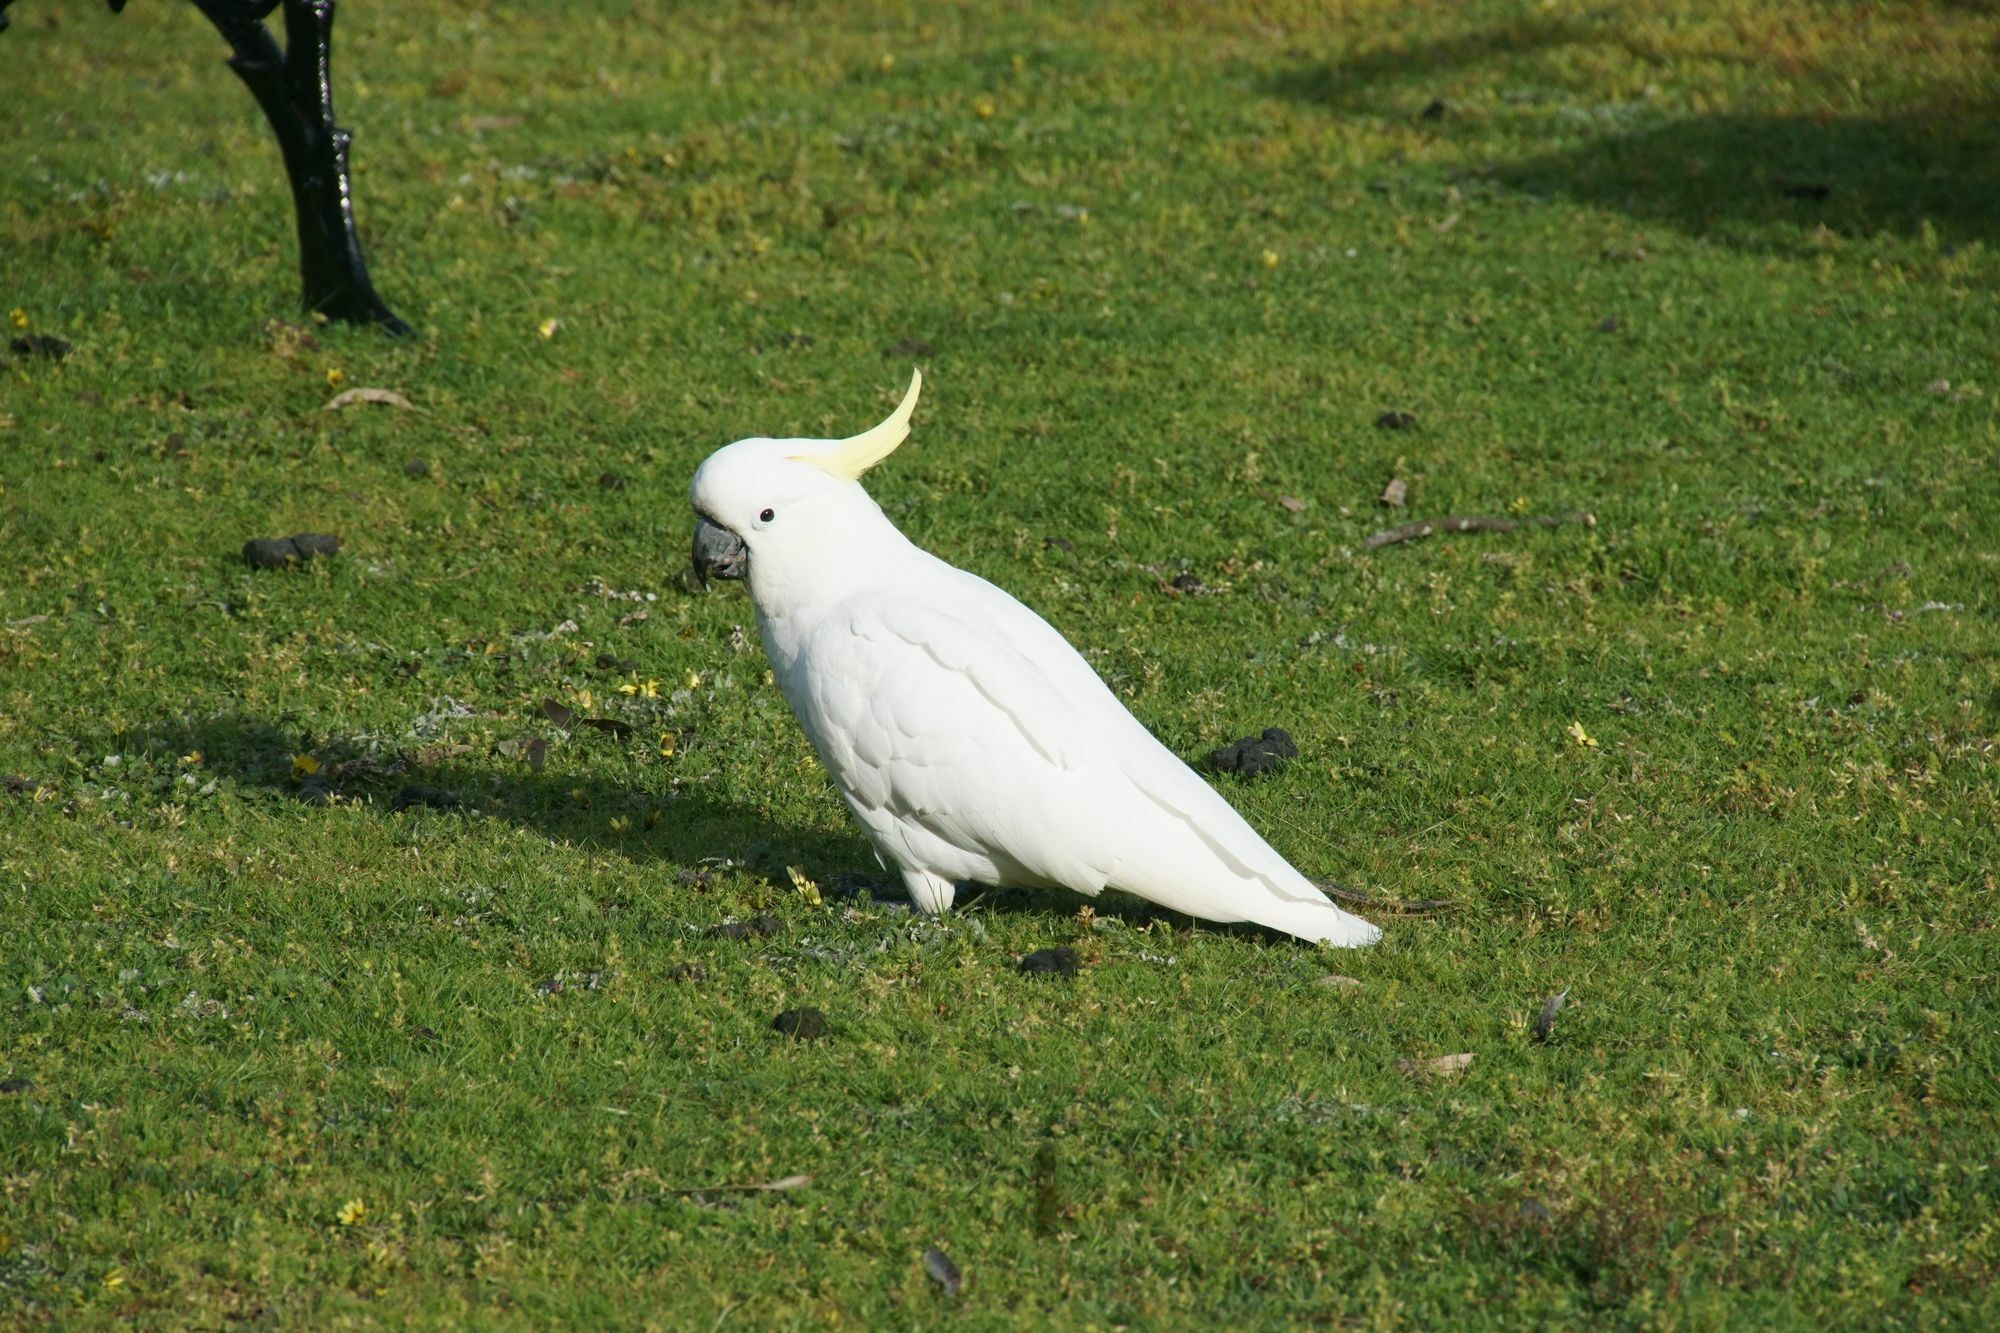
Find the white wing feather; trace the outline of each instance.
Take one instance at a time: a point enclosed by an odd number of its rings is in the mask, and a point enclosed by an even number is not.
[[[805,729],[853,810],[885,857],[947,878],[1025,886],[1062,886],[1093,894],[1110,885],[1187,914],[1220,921],[1248,920],[1307,938],[1342,944],[1370,943],[1380,932],[1338,908],[1273,850],[1219,794],[1146,731],[1073,648],[1038,615],[985,581],[928,557],[899,587],[850,599],[822,620],[800,654],[801,673],[789,693]]]

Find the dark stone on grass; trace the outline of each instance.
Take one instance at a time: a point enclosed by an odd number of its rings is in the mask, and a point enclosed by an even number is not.
[[[782,1035],[794,1040],[814,1040],[824,1037],[829,1029],[828,1020],[821,1010],[809,1006],[787,1010],[777,1015],[772,1022],[772,1028]]]
[[[1031,952],[1018,961],[1017,970],[1024,974],[1057,976],[1063,978],[1075,978],[1079,969],[1079,960],[1075,950],[1066,946],[1059,946]]]
[[[1416,417],[1410,412],[1398,410],[1392,410],[1381,413],[1375,420],[1375,426],[1380,429],[1400,431],[1414,428],[1417,423]]]
[[[405,463],[403,470],[405,475],[413,479],[421,479],[429,477],[431,472],[430,465],[426,460],[414,458]]]
[[[1298,755],[1297,747],[1287,732],[1275,727],[1265,730],[1260,736],[1244,738],[1212,751],[1208,757],[1209,765],[1218,771],[1233,773],[1249,779],[1274,771]]]
[[[610,653],[599,653],[594,661],[597,670],[625,674],[635,673],[638,669],[638,663],[634,659],[618,657]]]
[[[1075,547],[1073,542],[1060,536],[1046,536],[1043,540],[1044,550],[1059,550],[1065,552],[1073,552]]]
[[[322,778],[316,775],[301,784],[294,793],[295,799],[310,806],[324,806],[331,803],[334,793],[332,787]]]
[[[934,1244],[925,1248],[923,1262],[927,1273],[942,1289],[946,1297],[956,1296],[961,1288],[962,1278],[960,1271],[950,1258]]]
[[[626,738],[633,734],[634,729],[632,724],[616,719],[592,717],[580,719],[580,725],[603,731],[621,739]]]
[[[1170,581],[1169,586],[1178,592],[1190,594],[1196,594],[1208,591],[1205,586],[1199,578],[1190,572],[1185,572],[1178,575]]]
[[[10,349],[15,355],[23,357],[41,357],[57,361],[65,359],[73,350],[72,345],[65,340],[46,334],[29,334],[12,339]]]
[[[314,558],[333,555],[339,551],[341,543],[338,537],[326,534],[304,533],[282,538],[255,538],[244,543],[243,554],[246,563],[255,568],[280,568],[301,563]]]
[[[600,474],[597,483],[601,489],[613,491],[621,491],[625,489],[628,483],[626,477],[614,471],[607,471]]]
[[[700,966],[690,963],[680,963],[667,968],[665,975],[668,980],[694,985],[699,985],[706,981],[706,973]]]
[[[456,794],[438,788],[412,785],[398,790],[391,799],[390,810],[396,812],[417,808],[444,810],[454,809],[462,803]]]
[[[1781,183],[1781,188],[1784,195],[1790,198],[1817,202],[1827,200],[1832,192],[1831,186],[1823,182],[1794,181]]]
[[[1432,121],[1442,120],[1448,113],[1450,108],[1446,102],[1441,99],[1434,99],[1423,108],[1420,114],[1421,119]]]
[[[1608,316],[1601,320],[1597,327],[1599,332],[1608,334],[1618,332],[1621,327],[1621,321],[1615,316]]]
[[[301,558],[296,547],[288,538],[255,538],[245,543],[242,554],[247,564],[257,568],[276,568],[297,562]]]
[[[704,933],[705,937],[741,940],[769,938],[783,933],[785,926],[781,919],[771,914],[759,914],[745,921],[729,922],[710,927]]]
[[[0,1081],[0,1094],[16,1094],[24,1092],[33,1087],[33,1080],[23,1077],[13,1077]]]

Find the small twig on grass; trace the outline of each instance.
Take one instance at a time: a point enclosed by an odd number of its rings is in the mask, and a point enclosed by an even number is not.
[[[1317,887],[1336,900],[1394,915],[1425,915],[1451,910],[1458,905],[1450,900],[1397,900],[1381,898],[1332,882],[1317,882]]]
[[[1563,515],[1546,515],[1515,518],[1500,516],[1451,516],[1415,521],[1377,532],[1366,538],[1362,544],[1364,549],[1373,550],[1439,533],[1480,532],[1504,532],[1527,526],[1554,527],[1573,522],[1592,528],[1596,523],[1595,515],[1586,511]]]
[[[813,1177],[809,1175],[791,1175],[772,1181],[747,1184],[725,1184],[683,1187],[666,1186],[664,1193],[678,1196],[733,1192],[784,1192],[801,1188],[812,1183]]]

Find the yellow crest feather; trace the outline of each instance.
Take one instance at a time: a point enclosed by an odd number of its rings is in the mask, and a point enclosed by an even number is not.
[[[847,480],[858,480],[864,472],[884,459],[905,440],[909,432],[909,422],[918,400],[922,383],[921,370],[916,370],[901,403],[888,418],[866,432],[835,443],[820,452],[792,455],[793,459],[811,464],[832,475]]]

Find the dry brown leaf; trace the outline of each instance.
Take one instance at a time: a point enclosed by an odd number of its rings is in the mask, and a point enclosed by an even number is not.
[[[323,410],[332,411],[343,409],[355,403],[367,403],[385,405],[412,411],[422,411],[403,395],[395,391],[375,388],[358,387],[341,392],[325,404]]]
[[[1277,498],[1281,506],[1287,510],[1294,513],[1302,512],[1306,507],[1306,503],[1300,498],[1288,495],[1281,495]]]
[[[1400,508],[1405,506],[1407,495],[1407,483],[1400,478],[1392,478],[1386,485],[1378,498],[1379,503],[1387,507]]]
[[[1396,1061],[1396,1066],[1399,1071],[1411,1076],[1430,1075],[1455,1075],[1464,1071],[1473,1060],[1473,1052],[1462,1052],[1437,1057],[1404,1059]]]
[[[418,747],[411,756],[416,767],[431,767],[450,759],[472,753],[474,746],[460,743],[439,743]]]

